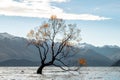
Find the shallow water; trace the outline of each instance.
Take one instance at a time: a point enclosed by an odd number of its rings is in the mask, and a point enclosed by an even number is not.
[[[120,67],[84,67],[80,68],[80,70],[76,72],[76,71],[63,72],[60,68],[52,67],[48,67],[44,68],[43,73],[43,75],[36,74],[37,67],[0,67],[0,80],[120,80]]]

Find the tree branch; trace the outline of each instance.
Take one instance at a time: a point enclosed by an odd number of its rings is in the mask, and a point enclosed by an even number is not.
[[[65,42],[68,41],[71,36],[70,34],[69,37],[61,43],[55,56],[56,57],[62,50],[65,46],[66,45]]]
[[[44,60],[46,59],[48,51],[49,51],[49,47],[46,41],[45,43],[47,50],[46,49]]]
[[[42,55],[41,50],[39,46],[35,45],[38,49],[40,57],[41,61],[42,59]]]
[[[71,69],[67,67],[69,69],[66,69],[63,67],[59,65],[53,64],[55,66],[60,68],[65,71],[77,71],[81,68],[79,67],[75,69]]]
[[[58,61],[61,63],[65,66],[67,67],[69,66],[64,63],[64,62],[57,58],[54,59]]]

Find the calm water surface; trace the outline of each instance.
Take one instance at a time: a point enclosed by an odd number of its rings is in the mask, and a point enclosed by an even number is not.
[[[80,70],[76,72],[76,71],[63,72],[61,69],[54,67],[46,67],[43,72],[43,75],[40,75],[36,74],[37,67],[0,67],[0,80],[120,80],[120,67],[84,67],[80,68]]]

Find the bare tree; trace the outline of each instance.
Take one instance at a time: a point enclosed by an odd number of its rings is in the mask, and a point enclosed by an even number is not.
[[[42,74],[42,71],[45,66],[49,66],[51,65],[59,67],[62,69],[68,71],[66,70],[70,70],[69,68],[67,69],[65,69],[63,66],[65,66],[69,67],[68,66],[64,61],[69,58],[73,56],[77,53],[78,53],[79,49],[78,49],[73,46],[81,40],[80,33],[80,29],[77,28],[75,24],[70,24],[66,25],[64,20],[57,18],[56,15],[52,15],[50,19],[49,18],[48,22],[44,22],[41,26],[37,27],[35,30],[31,30],[28,34],[27,36],[29,39],[29,44],[31,44],[35,46],[38,50],[40,59],[41,59],[40,66],[37,71],[38,74]],[[62,64],[60,65],[57,64],[56,63]],[[63,65],[62,67],[61,65],[62,65]]]

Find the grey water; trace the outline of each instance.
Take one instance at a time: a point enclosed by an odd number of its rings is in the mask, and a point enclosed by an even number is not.
[[[66,72],[57,67],[45,67],[43,71],[43,75],[36,74],[36,71],[38,67],[0,67],[0,80],[120,80],[120,67],[82,67],[77,71],[72,71]]]

